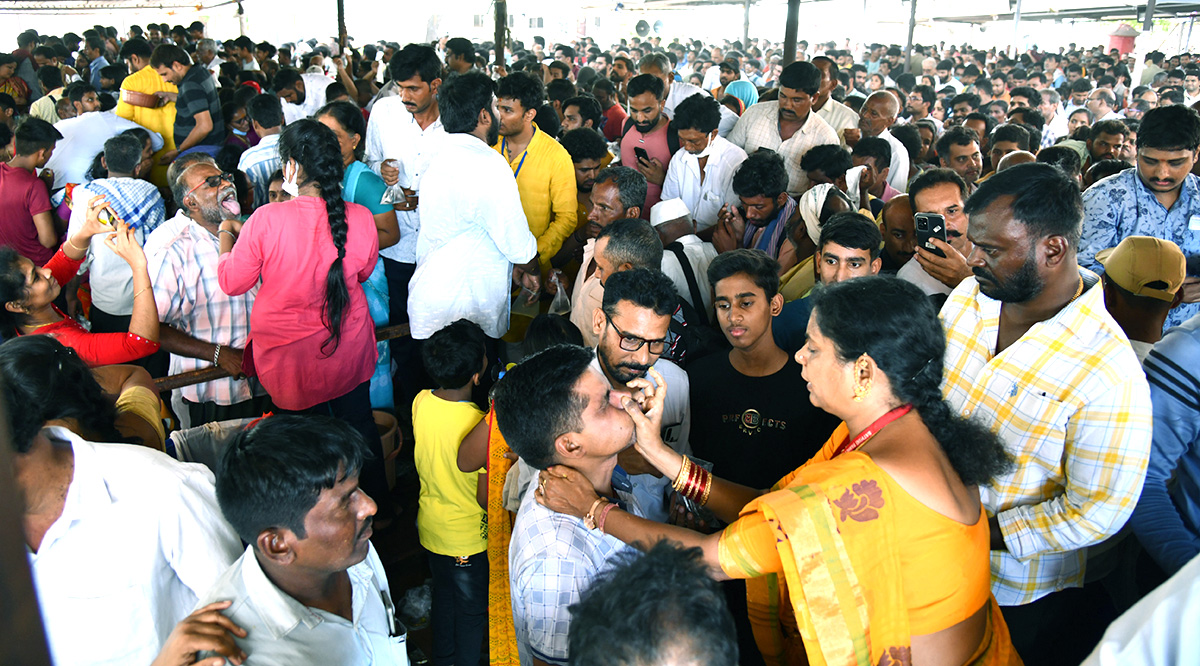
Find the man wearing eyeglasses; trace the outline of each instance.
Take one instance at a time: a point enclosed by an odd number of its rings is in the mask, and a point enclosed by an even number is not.
[[[182,401],[183,410],[175,399],[176,411],[186,427],[197,427],[206,423],[261,415],[266,402],[265,393],[259,384],[243,377],[241,368],[243,352],[250,328],[250,314],[257,287],[240,296],[228,296],[219,287],[217,277],[219,250],[218,230],[222,221],[240,214],[233,177],[208,160],[200,160],[185,168],[172,183],[173,196],[188,221],[165,245],[148,254],[148,265],[160,318],[160,344],[170,355],[170,375],[218,365],[232,376],[179,389],[174,397]]]
[[[662,357],[667,347],[671,319],[679,300],[672,281],[657,268],[636,267],[603,276],[604,294],[602,306],[593,311],[593,330],[597,338],[596,356],[591,365],[603,374],[613,391],[635,395],[627,383],[637,378],[645,378],[652,367],[665,379],[667,389],[662,425],[662,440],[682,455],[692,452],[688,443],[690,424],[688,375],[678,366]],[[619,453],[618,462],[632,477],[633,491],[646,517],[661,522],[666,520],[670,480],[661,476],[631,447]]]

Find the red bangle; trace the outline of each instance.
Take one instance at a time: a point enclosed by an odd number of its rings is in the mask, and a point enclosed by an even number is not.
[[[596,521],[597,527],[601,534],[606,534],[604,527],[605,520],[608,514],[617,504],[609,502],[602,509]]]

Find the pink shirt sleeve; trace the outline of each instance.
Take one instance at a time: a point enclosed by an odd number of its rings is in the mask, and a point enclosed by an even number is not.
[[[244,225],[232,250],[220,256],[218,266],[218,280],[220,288],[228,295],[235,296],[248,292],[259,280],[263,263],[262,248],[260,238],[260,233],[270,233],[264,228],[267,218],[254,213]]]

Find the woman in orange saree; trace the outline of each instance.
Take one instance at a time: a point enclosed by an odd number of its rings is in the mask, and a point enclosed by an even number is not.
[[[748,578],[748,600],[756,641],[768,664],[862,665],[927,664],[935,666],[1020,664],[990,588],[989,531],[977,488],[1011,464],[999,440],[986,428],[956,416],[942,399],[940,387],[945,338],[935,311],[915,286],[895,279],[870,277],[840,282],[815,293],[806,346],[797,354],[814,404],[844,420],[818,455],[765,492],[717,480],[662,445],[656,436],[663,391],[643,382],[644,405],[625,405],[637,429],[637,449],[684,494],[733,524],[716,535],[702,535],[682,528],[654,523],[608,507],[593,507],[598,496],[582,477],[566,467],[553,467],[542,474],[537,499],[555,510],[583,517],[591,511],[599,530],[644,547],[664,538],[701,548],[715,577]]]

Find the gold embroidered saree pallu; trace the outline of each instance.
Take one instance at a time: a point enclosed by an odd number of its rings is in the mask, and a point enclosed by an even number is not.
[[[902,581],[897,526],[905,517],[897,516],[886,474],[865,456],[851,456],[833,461],[815,460],[784,480],[781,487],[744,507],[742,517],[723,533],[719,548],[721,568],[732,577],[746,578],[749,614],[757,643],[767,664],[777,666],[809,663],[815,666],[885,666],[911,663],[911,634]],[[985,640],[968,663],[981,665],[1020,664],[994,599]]]
[[[490,664],[494,666],[520,666],[513,619],[509,580],[508,556],[514,517],[504,506],[503,493],[506,477],[514,462],[504,457],[509,449],[497,425],[493,408],[486,417],[488,429],[487,463],[488,477],[487,500],[488,525],[487,548],[489,569],[488,604],[489,645]]]

